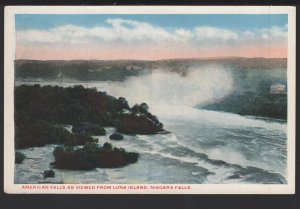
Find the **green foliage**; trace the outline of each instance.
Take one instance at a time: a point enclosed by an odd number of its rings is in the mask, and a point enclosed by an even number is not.
[[[120,108],[130,110],[130,108],[126,99],[122,97],[119,97],[118,100],[118,102],[120,106]]]
[[[117,99],[103,92],[99,92],[94,88],[85,88],[80,85],[72,87],[64,88],[56,86],[46,86],[34,85],[32,86],[22,85],[15,87],[15,142],[16,148],[25,148],[37,146],[43,146],[47,144],[63,144],[68,146],[79,145],[83,145],[88,142],[92,142],[96,141],[89,135],[105,135],[106,132],[103,126],[119,126],[121,120],[124,114],[123,109],[131,110],[126,99],[121,97]],[[155,116],[148,112],[148,106],[145,102],[138,106],[138,111],[144,116],[138,120],[134,118],[136,124],[131,132],[135,133],[139,133],[138,129],[140,125],[139,121],[142,119],[144,122],[144,129],[152,129],[151,133],[161,129],[162,125]],[[68,125],[73,124],[73,131],[75,134],[69,132],[61,126],[63,125]],[[152,126],[156,126],[154,130]]]
[[[26,157],[25,156],[23,153],[17,151],[16,153],[15,151],[15,163],[17,164],[21,164]]]
[[[213,110],[230,112],[239,114],[244,115],[250,115],[264,117],[283,119],[286,120],[287,118],[287,94],[276,94],[262,93],[248,92],[243,94],[232,95],[222,101],[217,102],[203,107],[205,109]]]
[[[119,101],[115,98],[103,92],[98,92],[95,88],[86,89],[82,86],[77,86],[65,88],[54,86],[46,86],[42,87],[39,85],[30,86],[22,85],[15,88],[15,118],[17,125],[24,122],[30,122],[39,120],[43,120],[55,124],[74,124],[86,121],[99,124],[106,126],[112,125],[118,118],[122,112],[122,108],[126,100]]]
[[[105,142],[103,146],[104,149],[110,151],[112,150],[112,145],[110,143],[106,142]]]
[[[64,145],[69,146],[79,145],[83,145],[89,142],[97,142],[97,139],[95,139],[87,135],[77,134],[70,134],[68,137],[67,136],[63,142]]]
[[[154,114],[153,116],[149,111],[149,106],[145,103],[141,103],[140,105],[136,104],[131,108],[132,112],[130,114],[126,114],[122,115],[122,116],[116,125],[118,131],[122,133],[131,134],[154,134],[158,132],[163,131],[163,125]]]
[[[79,61],[43,61],[21,60],[17,60],[15,63],[15,74],[17,79],[33,79],[40,78],[46,80],[55,80],[59,81],[61,79],[72,79],[80,81],[105,81],[109,80],[114,81],[118,81],[126,79],[129,76],[138,75],[139,70],[130,70],[126,69],[126,65],[115,64],[111,63],[107,63],[104,61],[87,61],[83,60]],[[111,66],[108,69],[107,66]]]
[[[15,72],[15,76],[18,78],[42,78],[46,80],[52,80],[57,79],[57,75],[59,75],[60,71],[60,63],[53,63],[49,65],[49,63],[48,62],[40,61],[26,61],[28,62],[23,62],[21,65],[16,63],[15,66],[16,71]]]
[[[132,110],[134,113],[138,113],[147,114],[149,110],[149,106],[145,103],[141,103],[139,106],[139,104],[135,104],[132,108]]]
[[[132,108],[133,113],[139,113],[140,111],[140,106],[137,104],[135,104]]]
[[[124,99],[120,100],[108,95],[104,92],[99,92],[94,88],[90,89],[86,89],[81,85],[67,88],[47,86],[42,87],[38,85],[29,86],[23,85],[15,88],[15,126],[16,132],[15,139],[16,148],[25,148],[35,146],[43,146],[47,144],[52,144],[81,145],[95,140],[87,135],[105,135],[105,129],[98,124],[112,126],[118,119],[121,116],[122,108],[127,101]],[[81,132],[74,129],[75,134],[70,133],[62,127],[56,126],[51,124],[79,124],[83,121],[89,121],[85,131]]]
[[[158,121],[156,117],[150,113],[144,114],[139,114],[141,113],[137,114],[127,114],[122,117],[117,125],[117,131],[122,133],[131,134],[155,134],[159,132],[164,131],[163,128],[163,124]]]
[[[127,153],[124,149],[114,148],[109,143],[105,143],[102,147],[95,143],[87,143],[84,147],[80,148],[76,147],[63,147],[59,146],[55,148],[53,154],[55,158],[54,164],[56,168],[66,169],[83,170],[87,170],[92,169],[97,167],[104,168],[112,168],[124,166],[128,164],[137,162],[139,154],[131,152]]]
[[[146,103],[141,103],[140,105],[140,109],[142,113],[148,113],[149,107]]]
[[[27,123],[23,123],[16,127],[15,143],[15,147],[18,148],[39,147],[48,144],[62,144],[70,146],[73,145],[83,145],[88,142],[93,142],[96,140],[91,137],[87,135],[73,134],[68,131],[62,127],[52,125],[47,122],[43,121],[36,121],[38,122]]]
[[[106,134],[106,132],[104,128],[97,124],[91,123],[77,123],[79,124],[74,124],[72,128],[72,132],[75,133],[81,134],[92,135],[102,136]]]
[[[101,149],[101,147],[96,143],[88,143],[81,149],[85,152],[90,153],[96,153],[100,151]],[[110,146],[112,146],[111,144]]]
[[[53,177],[55,176],[55,172],[52,170],[45,170],[43,174],[44,178]]]

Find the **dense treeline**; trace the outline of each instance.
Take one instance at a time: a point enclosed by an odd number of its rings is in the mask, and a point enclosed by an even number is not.
[[[286,69],[287,63],[287,58],[253,58],[231,57],[222,57],[224,58],[206,59],[176,59],[152,61],[132,60],[116,60],[112,61],[98,60],[74,60],[70,61],[64,60],[43,61],[39,60],[15,60],[15,73],[16,79],[36,79],[51,80],[70,79],[81,81],[105,81],[109,80],[114,81],[118,81],[123,80],[130,76],[135,76],[141,73],[142,70],[146,69],[150,70],[157,69],[164,69],[180,73],[190,67],[203,67],[209,65],[220,65],[227,68],[256,69],[269,69],[282,68]]]
[[[126,68],[126,65],[119,65],[107,66],[99,60],[99,62],[95,61],[45,61],[23,60],[17,60],[15,64],[15,74],[16,78],[21,79],[34,79],[39,78],[45,80],[53,80],[68,79],[80,81],[105,81],[109,80],[114,81],[120,81],[125,79],[129,76],[137,76],[140,72],[136,69]]]
[[[106,133],[103,126],[110,126],[115,127],[123,133],[138,134],[149,134],[156,133],[162,130],[162,125],[155,116],[149,112],[147,104],[143,103],[130,108],[125,98],[116,98],[99,91],[94,88],[85,88],[81,86],[77,86],[65,88],[56,86],[46,86],[34,85],[32,86],[22,85],[15,88],[15,148],[25,148],[35,146],[43,146],[47,144],[62,144],[70,146],[81,145],[95,141],[90,135],[105,135]],[[72,132],[67,131],[63,126],[66,125],[73,125]],[[130,124],[134,124],[134,131]]]
[[[265,92],[261,93],[249,92],[241,94],[233,94],[226,98],[221,101],[211,104],[207,105],[203,107],[204,109],[220,111],[230,112],[239,114],[273,118],[282,119],[287,120],[287,94],[270,94]]]
[[[67,146],[82,145],[86,144],[88,142],[96,142],[96,140],[90,136],[83,134],[71,133],[64,128],[60,126],[54,125],[42,120],[34,122],[27,123],[29,122],[20,123],[16,124],[15,145],[16,148],[26,148],[35,146],[38,147],[43,146],[47,144],[62,144]]]

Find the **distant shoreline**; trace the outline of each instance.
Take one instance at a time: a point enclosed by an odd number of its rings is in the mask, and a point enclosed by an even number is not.
[[[219,57],[211,57],[187,58],[180,58],[160,59],[148,59],[150,60],[144,59],[64,59],[60,60],[54,59],[45,60],[33,59],[15,59],[15,61],[141,61],[145,62],[160,61],[171,61],[188,60],[192,61],[199,60],[216,60],[235,59],[283,59],[287,60],[287,57],[249,57],[229,56],[221,56]]]

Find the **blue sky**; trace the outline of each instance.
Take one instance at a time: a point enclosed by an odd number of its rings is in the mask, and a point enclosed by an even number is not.
[[[287,57],[287,35],[288,31],[287,24],[288,18],[287,14],[163,14],[140,14],[134,15],[114,14],[16,14],[16,58],[21,59],[139,59],[148,60],[178,58],[189,58],[231,56],[258,57]]]
[[[105,20],[111,18],[130,19],[130,20],[146,22],[156,26],[167,28],[173,28],[177,27],[189,29],[201,25],[205,25],[224,28],[233,29],[247,30],[264,28],[274,26],[283,27],[287,22],[287,14],[266,14],[262,15],[252,14],[210,14],[200,14],[174,15],[170,14],[160,15],[153,14],[143,15],[119,15],[111,14],[113,15],[101,14],[70,14],[66,15],[62,14],[16,14],[16,30],[37,29],[47,29],[61,26],[69,24],[74,25],[87,27],[106,26]]]

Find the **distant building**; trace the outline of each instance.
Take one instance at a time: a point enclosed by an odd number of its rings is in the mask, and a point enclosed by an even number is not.
[[[282,84],[277,84],[279,83],[272,85],[270,87],[270,94],[285,94],[286,92],[286,86]]]

